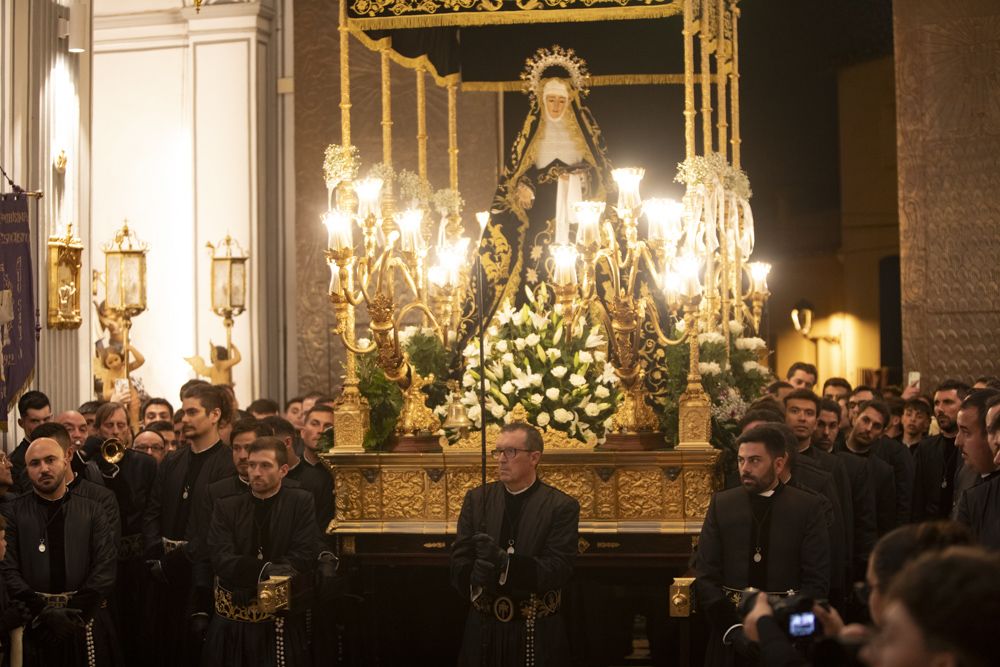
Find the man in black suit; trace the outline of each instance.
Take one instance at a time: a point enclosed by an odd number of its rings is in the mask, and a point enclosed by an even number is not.
[[[914,455],[915,479],[911,509],[911,521],[916,522],[938,519],[947,519],[951,517],[953,507],[958,498],[955,492],[956,472],[961,466],[961,459],[955,444],[958,428],[957,418],[962,402],[969,394],[970,386],[957,380],[945,380],[934,391],[934,413],[940,432],[936,435],[926,438],[917,445]]]
[[[729,489],[715,494],[710,503],[700,538],[695,564],[697,596],[713,628],[706,656],[706,665],[719,666],[753,663],[752,647],[744,635],[736,607],[742,591],[748,587],[779,595],[792,591],[816,598],[824,598],[828,595],[830,573],[829,536],[820,496],[781,483],[780,478],[788,461],[785,438],[777,428],[764,425],[745,432],[738,440],[738,462],[742,488]]]

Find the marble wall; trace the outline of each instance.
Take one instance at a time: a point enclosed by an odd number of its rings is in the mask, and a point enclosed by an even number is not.
[[[296,358],[289,387],[297,385],[299,393],[314,389],[332,393],[340,386],[343,358],[341,342],[330,333],[334,320],[327,293],[330,274],[323,255],[327,235],[319,220],[328,200],[322,173],[323,152],[328,144],[341,142],[339,59],[336,5],[325,0],[297,0],[294,6],[295,56],[295,319],[296,345],[287,351]],[[458,96],[459,160],[459,187],[466,202],[464,218],[470,230],[475,224],[473,212],[487,208],[497,181],[497,96],[491,93],[460,92]],[[352,141],[359,147],[364,166],[382,161],[380,57],[352,37],[350,45],[352,120]],[[392,62],[393,167],[417,171],[415,72]],[[429,178],[436,189],[448,186],[447,135],[447,93],[427,76],[427,110]],[[358,312],[358,336],[365,336],[366,316],[362,307]]]
[[[925,390],[948,376],[969,379],[980,374],[1000,374],[1000,213],[1000,36],[1000,5],[994,0],[925,0],[894,3],[898,162],[904,364],[907,371],[921,371]]]

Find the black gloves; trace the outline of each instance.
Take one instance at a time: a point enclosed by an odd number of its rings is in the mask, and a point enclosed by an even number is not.
[[[509,554],[498,546],[495,540],[489,535],[485,533],[477,533],[472,538],[476,552],[476,558],[484,560],[490,563],[496,568],[501,570],[506,569]]]
[[[149,570],[152,579],[158,583],[163,584],[167,584],[168,582],[161,560],[146,560],[145,563]]]
[[[339,562],[336,556],[329,552],[324,552],[319,556],[316,572],[316,586],[318,590],[319,598],[323,600],[331,600],[341,595],[344,587],[342,578],[338,577],[337,572]]]
[[[207,631],[210,619],[209,615],[205,613],[195,613],[190,618],[189,630],[193,640],[197,645],[204,641]]]
[[[497,584],[496,567],[488,561],[483,559],[477,559],[474,563],[470,578],[470,585],[489,587]]]
[[[5,610],[0,615],[0,629],[5,633],[18,627],[24,626],[31,620],[32,616],[31,612],[25,604],[19,600],[10,600]]]
[[[73,608],[66,608],[46,607],[39,615],[37,621],[46,628],[56,640],[62,641],[70,638],[78,632],[84,630],[85,624],[81,618],[82,610]]]
[[[749,659],[755,664],[759,658],[760,652],[759,645],[748,638],[745,633],[742,627],[737,627],[730,632],[727,639],[733,646],[737,654]]]

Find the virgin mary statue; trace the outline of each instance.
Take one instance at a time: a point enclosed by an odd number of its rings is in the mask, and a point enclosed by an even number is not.
[[[611,169],[599,128],[581,98],[587,95],[589,77],[585,63],[570,50],[555,46],[550,49],[541,49],[528,61],[521,77],[530,100],[529,112],[515,141],[491,206],[491,217],[483,232],[479,247],[485,281],[482,286],[483,322],[488,325],[499,306],[507,299],[517,308],[526,300],[525,287],[535,288],[540,282],[547,282],[553,266],[550,245],[569,243],[569,227],[573,222],[573,204],[583,200],[606,200],[612,188]],[[462,347],[478,332],[477,293],[480,287],[478,274],[473,276],[472,296],[464,305],[459,340]]]

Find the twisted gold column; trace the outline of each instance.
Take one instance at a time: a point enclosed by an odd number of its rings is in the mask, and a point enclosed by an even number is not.
[[[351,130],[350,115],[351,109],[350,90],[349,55],[349,33],[347,25],[347,0],[340,0],[338,29],[339,33],[340,86],[340,93],[341,126],[342,132],[341,143],[345,146],[351,146]]]
[[[703,154],[707,156],[712,152],[713,148],[711,93],[711,73],[709,43],[709,33],[707,29],[708,5],[712,0],[702,0],[702,9],[699,24],[699,43],[701,62],[702,131],[703,137]]]
[[[684,114],[685,124],[685,154],[687,159],[695,156],[696,146],[695,129],[697,112],[695,108],[694,95],[694,53],[693,36],[694,32],[692,0],[685,0],[683,19],[684,55],[684,70],[685,104]]]
[[[732,146],[732,164],[736,169],[741,169],[741,158],[740,151],[741,147],[739,101],[739,52],[738,29],[738,20],[740,13],[737,0],[731,0],[732,42],[730,101],[732,120],[732,132],[730,142]]]
[[[426,90],[425,73],[423,67],[416,69],[417,124],[418,166],[418,174],[421,179],[427,179],[427,143],[428,137],[427,133],[426,112]]]
[[[725,43],[726,0],[718,0],[718,24],[715,45],[717,100],[718,111],[717,115],[718,147],[718,152],[725,158],[728,152],[727,95],[727,78],[725,74],[729,66]]]
[[[450,188],[458,192],[458,154],[457,117],[457,85],[453,82],[448,84],[448,116],[449,158]]]

